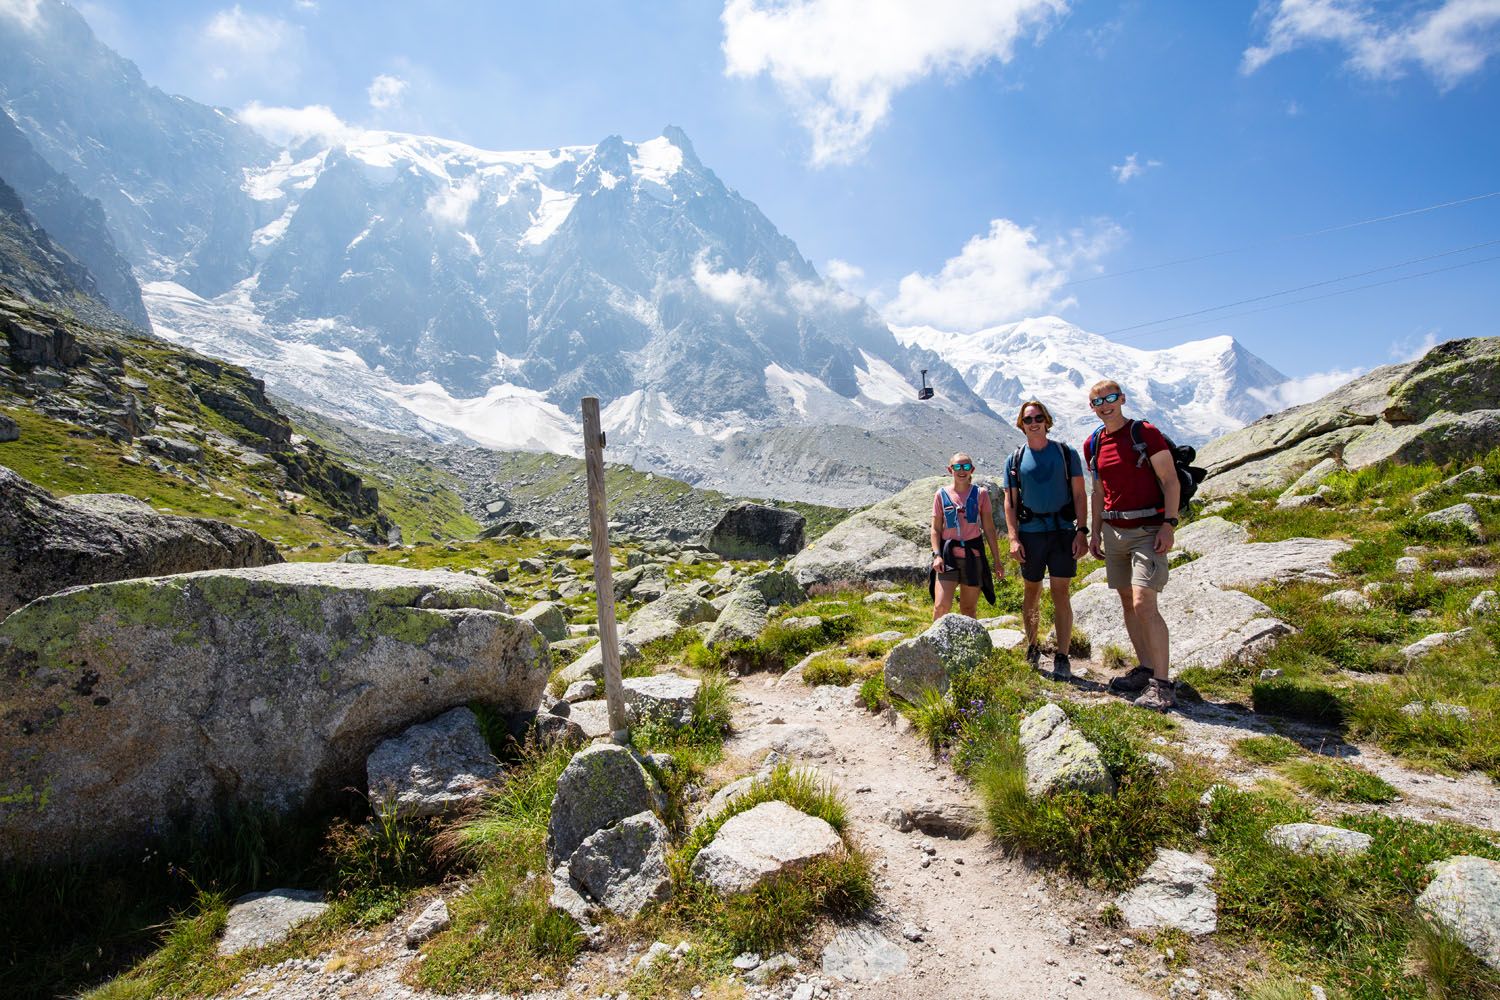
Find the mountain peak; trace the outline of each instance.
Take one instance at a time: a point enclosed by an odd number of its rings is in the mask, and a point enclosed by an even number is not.
[[[685,160],[695,165],[700,164],[693,145],[684,130],[678,126],[669,124],[662,130],[662,137],[666,139],[680,150]]]

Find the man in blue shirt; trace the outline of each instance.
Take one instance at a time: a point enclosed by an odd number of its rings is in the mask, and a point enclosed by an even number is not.
[[[1087,550],[1087,527],[1077,524],[1077,512],[1087,510],[1084,487],[1083,464],[1075,449],[1047,437],[1054,420],[1043,403],[1034,400],[1023,403],[1015,425],[1026,435],[1026,441],[1005,464],[1005,516],[1012,558],[1021,564],[1024,590],[1023,621],[1028,644],[1025,658],[1035,667],[1039,665],[1041,653],[1038,637],[1041,588],[1044,575],[1049,576],[1054,608],[1056,646],[1053,658],[1053,675],[1062,680],[1072,675],[1068,654],[1071,642],[1073,620],[1069,587],[1077,569],[1077,561]]]

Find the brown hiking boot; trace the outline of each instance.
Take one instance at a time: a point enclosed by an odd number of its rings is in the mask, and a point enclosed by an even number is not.
[[[1145,689],[1152,676],[1150,668],[1143,665],[1138,665],[1123,675],[1113,678],[1109,683],[1108,687],[1112,692],[1128,694],[1140,692]]]
[[[1133,702],[1138,706],[1164,712],[1175,707],[1177,703],[1175,692],[1175,684],[1170,681],[1164,681],[1153,678],[1148,684],[1145,691]]]

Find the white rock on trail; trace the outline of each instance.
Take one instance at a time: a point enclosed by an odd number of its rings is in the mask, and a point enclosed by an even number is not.
[[[222,956],[233,955],[248,949],[266,947],[284,941],[295,927],[322,914],[327,908],[321,893],[309,890],[283,889],[248,894],[240,897],[230,905],[225,931],[217,946],[217,953]]]
[[[1135,887],[1117,897],[1116,905],[1131,929],[1176,928],[1195,936],[1213,933],[1217,926],[1217,895],[1210,886],[1216,871],[1207,863],[1181,851],[1158,849],[1156,858],[1143,874]]]
[[[430,903],[407,928],[404,935],[405,945],[413,950],[451,925],[451,918],[446,900],[439,898]]]
[[[821,955],[823,973],[851,983],[871,983],[900,974],[906,970],[908,962],[905,952],[897,945],[869,925],[862,924],[852,928],[840,928],[824,948]]]
[[[691,866],[692,875],[724,895],[745,892],[778,874],[796,869],[817,859],[831,857],[844,848],[839,836],[825,820],[805,814],[779,800],[762,803],[727,820],[710,843],[697,854]]]

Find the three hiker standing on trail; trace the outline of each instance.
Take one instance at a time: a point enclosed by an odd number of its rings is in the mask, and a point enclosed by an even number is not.
[[[970,456],[960,452],[951,458],[948,469],[952,476],[952,484],[937,491],[934,498],[931,528],[932,562],[928,588],[934,591],[934,621],[951,611],[955,589],[959,592],[960,614],[977,618],[978,599],[982,589],[992,605],[995,599],[990,561],[985,557],[987,547],[999,576],[1004,578],[1004,566],[1001,561],[989,490],[973,483],[975,464]]]
[[[1053,675],[1061,680],[1071,676],[1070,653],[1073,620],[1069,589],[1080,559],[1087,550],[1087,528],[1077,525],[1077,512],[1085,509],[1083,466],[1077,450],[1047,437],[1054,420],[1044,404],[1034,399],[1022,405],[1015,424],[1027,438],[1005,464],[1005,518],[1011,556],[1020,564],[1023,583],[1023,624],[1027,641],[1026,660],[1034,667],[1039,666],[1041,654],[1038,633],[1043,576],[1050,577],[1056,643],[1052,663]]]
[[[1178,519],[1181,488],[1171,446],[1158,429],[1144,421],[1126,419],[1122,411],[1127,398],[1117,381],[1104,380],[1091,387],[1089,403],[1102,425],[1085,443],[1084,457],[1094,479],[1091,507],[1090,552],[1105,562],[1107,585],[1120,595],[1125,626],[1140,665],[1110,684],[1111,689],[1122,692],[1143,691],[1135,703],[1162,710],[1176,706],[1174,686],[1169,677],[1169,633],[1158,606],[1158,596],[1168,580],[1168,560]]]

